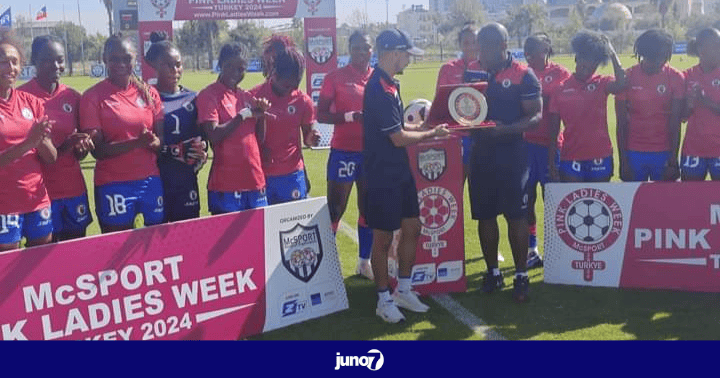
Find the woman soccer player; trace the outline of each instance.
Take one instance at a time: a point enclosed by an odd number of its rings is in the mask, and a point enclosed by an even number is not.
[[[165,111],[163,133],[163,145],[158,163],[164,189],[165,211],[166,220],[170,222],[198,218],[200,210],[199,189],[196,175],[208,158],[203,145],[202,132],[197,123],[196,93],[179,85],[183,70],[182,58],[177,47],[168,40],[165,33],[153,32],[150,37],[152,43],[144,58],[157,71],[157,83],[155,87],[158,91],[163,102]]]
[[[217,81],[200,92],[197,97],[198,121],[211,143],[214,153],[208,184],[208,200],[210,212],[215,215],[267,206],[266,183],[263,173],[259,146],[265,138],[265,110],[270,106],[265,99],[257,99],[238,87],[244,76],[247,66],[244,51],[238,43],[225,44],[221,49],[218,60],[220,71]]]
[[[20,46],[9,29],[0,29],[0,251],[4,251],[19,248],[21,238],[25,237],[27,241],[26,245],[30,247],[49,243],[52,239],[53,228],[51,216],[51,204],[43,178],[42,165],[54,163],[57,158],[57,152],[50,138],[52,126],[44,112],[42,101],[28,93],[16,90],[14,86],[22,68],[23,58]]]
[[[32,44],[31,63],[36,67],[36,77],[18,88],[37,97],[43,102],[46,114],[53,123],[52,141],[58,156],[56,163],[43,165],[44,180],[52,205],[53,238],[58,241],[69,240],[84,237],[88,226],[92,221],[84,178],[79,163],[93,147],[92,141],[87,134],[78,132],[80,105],[80,93],[60,83],[60,77],[65,68],[65,51],[59,40],[51,36],[41,36],[34,39]]]
[[[370,256],[372,244],[372,230],[367,227],[364,214],[364,204],[366,189],[366,183],[362,176],[363,152],[363,95],[365,86],[372,72],[369,64],[372,53],[371,39],[367,33],[356,30],[349,38],[350,61],[347,66],[328,73],[324,80],[318,103],[318,121],[335,125],[327,167],[327,176],[328,184],[327,191],[330,214],[333,229],[337,231],[340,220],[346,209],[349,196],[354,182],[357,187],[359,258],[356,273],[373,280]]]
[[[548,156],[550,176],[553,181],[576,182],[608,182],[613,175],[612,146],[608,131],[607,116],[607,99],[609,94],[616,94],[623,90],[626,82],[625,75],[617,55],[607,37],[593,32],[580,32],[573,38],[571,43],[575,56],[576,68],[574,74],[569,78],[552,94],[549,111],[550,141],[555,141],[559,135],[561,119],[564,125],[564,138],[561,150],[559,168],[554,164],[553,159],[557,152],[556,143],[548,144]],[[605,64],[608,60],[612,61],[615,77],[598,75],[594,73],[600,64]]]
[[[562,66],[549,60],[553,53],[551,39],[545,33],[540,33],[527,38],[524,44],[524,53],[529,66],[534,72],[542,86],[543,106],[543,117],[536,129],[524,133],[528,157],[529,170],[528,191],[528,213],[529,235],[528,268],[543,266],[543,262],[539,254],[537,239],[537,220],[535,212],[535,206],[537,195],[537,185],[540,184],[544,194],[544,185],[549,181],[548,162],[548,144],[562,145],[562,134],[556,139],[551,140],[548,124],[548,112],[551,93],[559,87],[565,80],[571,76],[570,72]],[[557,157],[552,163],[557,163]]]
[[[134,73],[136,53],[131,41],[119,35],[113,35],[104,43],[103,58],[107,68],[108,77],[86,91],[82,96],[80,118],[81,130],[92,134],[95,147],[93,154],[97,160],[94,175],[96,213],[103,233],[132,229],[137,214],[143,214],[145,226],[163,223],[164,217],[163,189],[157,165],[157,155],[160,151],[164,111],[161,99],[156,90],[139,79]]]
[[[685,71],[688,119],[687,128],[683,146],[681,162],[682,181],[703,181],[709,171],[712,180],[720,180],[720,105],[720,31],[714,28],[708,28],[701,31],[696,38],[688,43],[688,54],[699,57],[699,64]]]
[[[684,79],[681,73],[667,64],[671,57],[673,49],[673,38],[666,31],[654,29],[643,33],[635,42],[634,51],[640,63],[628,69],[626,74],[628,82],[626,89],[616,97],[617,129],[617,137],[620,162],[620,176],[623,181],[655,181],[664,180],[673,181],[679,178],[678,157],[682,111],[684,107],[685,88]]]
[[[266,137],[262,146],[263,170],[266,177],[268,202],[272,205],[306,198],[308,191],[301,148],[300,132],[302,131],[303,141],[306,146],[316,146],[321,136],[312,127],[315,122],[315,109],[312,99],[298,89],[305,67],[305,60],[289,38],[282,36],[273,36],[265,44],[263,59],[267,80],[250,91],[254,96],[268,99],[272,105],[269,112],[276,116],[268,118]]]
[[[457,40],[462,53],[462,57],[445,63],[440,69],[436,85],[436,92],[442,85],[460,84],[466,82],[468,72],[478,72],[482,71],[478,60],[479,48],[477,37],[478,30],[473,23],[467,23],[458,33]],[[469,165],[472,147],[472,138],[467,135],[462,137],[464,174],[464,181],[469,173]]]

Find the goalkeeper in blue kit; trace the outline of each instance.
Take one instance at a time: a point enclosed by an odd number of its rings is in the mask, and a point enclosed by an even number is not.
[[[196,92],[191,91],[179,85],[183,69],[181,56],[177,47],[170,42],[165,34],[154,32],[151,36],[152,44],[144,59],[156,70],[158,79],[156,86],[164,105],[164,141],[158,161],[160,173],[163,182],[165,203],[165,221],[171,222],[195,218],[199,217],[200,206],[197,173],[207,161],[207,145],[201,129],[197,124]]]

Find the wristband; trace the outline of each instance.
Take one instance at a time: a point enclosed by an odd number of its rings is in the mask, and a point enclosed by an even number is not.
[[[354,112],[347,112],[344,114],[345,122],[348,123],[354,122]]]
[[[249,118],[252,118],[253,114],[251,109],[247,108],[243,108],[239,113],[240,116],[242,117],[243,121]]]

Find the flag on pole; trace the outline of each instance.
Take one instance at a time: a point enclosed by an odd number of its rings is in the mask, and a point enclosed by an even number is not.
[[[37,20],[42,20],[47,18],[48,16],[46,6],[44,6],[37,12],[36,19]]]
[[[12,22],[11,9],[10,6],[7,10],[0,15],[0,27],[12,27]]]

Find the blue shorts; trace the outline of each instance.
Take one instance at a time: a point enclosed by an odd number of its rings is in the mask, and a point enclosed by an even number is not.
[[[472,137],[468,136],[464,136],[463,138],[462,136],[462,154],[463,164],[465,165],[469,165],[471,160],[472,148],[473,144]]]
[[[528,158],[529,174],[528,189],[532,191],[535,190],[538,183],[543,186],[549,181],[548,147],[547,146],[526,142],[526,146]],[[554,164],[559,164],[559,151],[556,155]]]
[[[527,187],[529,175],[527,152],[524,141],[519,140],[508,143],[490,143],[476,144],[471,163],[471,170],[469,184],[472,219],[485,220],[495,219],[498,215],[503,214],[509,219],[518,219],[527,216],[528,200]]]
[[[196,179],[191,182],[180,182],[174,181],[164,182],[165,221],[169,222],[173,222],[190,219],[199,218],[200,208],[199,189]]]
[[[667,162],[671,155],[670,151],[658,152],[647,152],[627,151],[626,154],[628,163],[632,172],[632,181],[648,181],[648,179],[652,181],[661,181],[663,178],[663,174],[667,165]]]
[[[272,176],[266,177],[267,193],[268,204],[273,205],[304,199],[307,197],[307,189],[304,171],[300,170],[288,175],[282,176]]]
[[[363,156],[363,152],[349,152],[340,150],[332,149],[329,156],[327,167],[327,181],[341,182],[345,183],[357,181],[362,176]]]
[[[209,191],[208,196],[209,210],[211,214],[216,215],[239,211],[243,211],[263,207],[268,205],[267,197],[264,190],[259,190],[258,191],[226,192]]]
[[[559,170],[561,174],[578,178],[583,182],[595,182],[609,179],[613,174],[613,156],[605,158],[581,161],[560,161],[559,166]]]
[[[420,214],[418,200],[418,194],[414,180],[409,180],[395,187],[389,188],[368,188],[366,197],[365,212],[366,221],[369,228],[393,232],[401,228],[403,219],[412,218],[418,218]]]
[[[52,202],[52,218],[54,233],[57,235],[65,233],[69,233],[84,232],[93,219],[89,209],[89,203],[87,193],[77,197],[54,200]]]
[[[696,177],[701,177],[704,179],[709,172],[712,180],[716,180],[720,179],[720,157],[716,158],[705,158],[682,155],[681,162],[681,168],[682,172],[685,176]]]
[[[29,213],[21,214],[0,215],[0,244],[14,244],[19,242],[23,236],[28,240],[34,240],[46,237],[53,232],[52,212],[50,207]]]
[[[145,226],[160,224],[164,219],[164,203],[162,182],[159,176],[151,176],[144,180],[110,183],[95,188],[95,199],[96,211],[99,222],[102,226],[132,226],[135,218],[138,214],[143,213]]]

